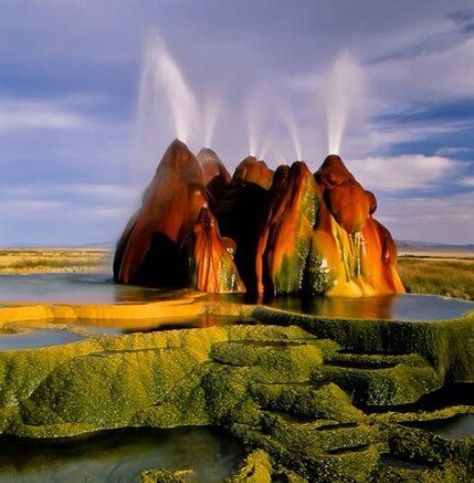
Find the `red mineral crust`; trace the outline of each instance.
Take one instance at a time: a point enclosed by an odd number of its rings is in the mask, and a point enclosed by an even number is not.
[[[395,244],[388,230],[371,217],[377,207],[376,197],[371,192],[365,191],[348,170],[339,156],[329,155],[315,174],[315,178],[321,190],[321,196],[317,219],[313,236],[312,253],[327,272],[328,287],[325,293],[329,295],[342,295],[349,296],[403,293],[404,289],[396,268],[396,249]]]
[[[259,237],[256,254],[256,268],[258,292],[281,293],[297,293],[301,290],[304,271],[311,244],[313,227],[315,221],[317,198],[317,187],[312,174],[304,162],[296,162],[290,167],[281,165],[276,172],[269,195],[267,216]]]
[[[202,168],[204,176],[204,181],[208,190],[212,197],[214,203],[218,203],[224,195],[231,181],[231,176],[215,152],[212,149],[204,148],[198,153],[197,158]]]
[[[258,161],[255,157],[249,156],[237,166],[230,185],[216,208],[216,212],[221,232],[225,236],[235,241],[236,245],[235,256],[235,262],[248,292],[255,293],[257,289],[257,281],[255,260],[258,240],[265,214],[267,200],[273,177],[273,173],[263,161]]]
[[[202,207],[209,202],[205,191],[203,173],[197,160],[184,143],[175,140],[166,151],[149,186],[145,192],[141,209],[133,216],[118,243],[114,263],[114,276],[117,281],[127,284],[140,284],[175,287],[183,286],[187,277],[185,260],[180,253],[181,244],[190,233]]]
[[[339,156],[329,155],[314,176],[304,162],[296,162],[290,167],[281,165],[274,174],[263,161],[248,156],[239,164],[232,178],[214,151],[203,148],[196,159],[183,142],[174,141],[166,152],[144,197],[142,207],[131,219],[118,243],[114,263],[115,281],[169,287],[190,287],[209,292],[242,292],[278,294],[293,293],[311,295],[318,294],[350,296],[402,293],[404,289],[396,268],[397,255],[395,245],[389,231],[372,217],[378,207],[375,196],[360,185],[348,170]]]
[[[232,258],[230,246],[233,246],[232,241],[221,238],[216,220],[208,208],[202,208],[194,229],[195,287],[199,290],[206,291],[212,293],[239,292],[245,292],[245,287],[241,280]]]
[[[215,219],[208,207],[209,198],[205,185],[205,176],[200,164],[184,143],[175,140],[165,153],[150,184],[144,194],[142,207],[131,219],[118,243],[114,263],[114,277],[116,281],[127,284],[140,284],[167,287],[180,287],[191,286],[208,292],[243,291],[243,286],[227,247],[233,244],[221,238]]]
[[[269,169],[264,161],[258,160],[252,156],[248,156],[238,165],[232,178],[234,182],[243,181],[253,183],[260,186],[266,190],[269,190],[272,184],[273,176],[273,172]]]

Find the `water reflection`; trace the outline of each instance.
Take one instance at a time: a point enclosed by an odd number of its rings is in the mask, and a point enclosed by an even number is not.
[[[137,303],[146,301],[165,300],[172,300],[187,291],[173,292],[161,289],[115,284],[109,274],[95,274],[55,274],[9,275],[0,277],[0,301],[62,302],[73,303],[99,303],[103,304],[124,303]]]
[[[83,339],[83,337],[77,334],[64,330],[28,330],[17,332],[7,331],[0,331],[0,350],[14,350],[32,348],[44,347],[69,343],[78,341]]]
[[[163,431],[115,431],[81,440],[70,440],[54,443],[13,440],[0,440],[0,483],[13,482],[70,482],[139,481],[139,474],[143,469],[164,468],[171,470],[193,468],[195,472],[194,476],[196,481],[219,482],[232,473],[242,456],[241,446],[236,440],[220,432],[202,428],[186,428]]]
[[[440,320],[458,317],[469,311],[474,309],[474,303],[466,301],[435,296],[406,294],[408,295],[379,296],[355,298],[333,297],[316,297],[310,298],[288,297],[280,297],[273,300],[269,305],[285,310],[304,313],[324,317],[384,319],[410,320],[417,321]]]
[[[406,425],[429,431],[449,439],[457,439],[467,437],[474,437],[474,415],[462,415],[451,418],[426,421],[405,423]]]
[[[474,303],[457,299],[425,295],[380,296],[355,298],[335,297],[317,297],[305,298],[290,296],[263,300],[247,295],[209,295],[204,300],[219,302],[223,301],[239,303],[260,303],[286,310],[311,314],[324,317],[394,319],[405,320],[438,320],[448,318],[454,318],[474,309]],[[57,302],[99,304],[134,303],[173,300],[184,298],[194,292],[189,290],[173,291],[115,284],[108,274],[44,274],[21,276],[0,276],[0,301]],[[195,326],[202,327],[213,325],[221,325],[221,321],[210,316],[206,319],[202,317]]]

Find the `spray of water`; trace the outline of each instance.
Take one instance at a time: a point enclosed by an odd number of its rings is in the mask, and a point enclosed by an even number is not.
[[[302,149],[302,145],[298,127],[294,114],[291,108],[288,106],[282,110],[282,118],[288,129],[288,132],[292,141],[294,149],[294,153],[297,160],[303,160]]]
[[[139,116],[141,111],[146,113],[153,118],[157,118],[157,112],[161,109],[163,96],[167,103],[172,116],[175,136],[186,143],[197,122],[198,116],[198,109],[195,97],[191,89],[188,85],[178,65],[169,52],[164,41],[157,31],[153,31],[148,37],[145,50],[139,94]]]
[[[339,154],[342,141],[348,120],[360,106],[361,102],[363,98],[365,82],[364,73],[360,63],[349,51],[343,51],[336,58],[324,74],[322,87],[320,91],[321,101],[325,109],[328,145],[328,152],[334,154]]]
[[[252,156],[257,156],[258,148],[259,126],[259,116],[256,108],[256,104],[251,97],[247,102],[245,108],[245,116],[247,124],[248,139],[249,149],[249,154]]]
[[[205,102],[203,112],[204,136],[204,147],[211,147],[215,130],[217,123],[217,121],[222,111],[222,105],[219,100],[214,97],[208,96]]]

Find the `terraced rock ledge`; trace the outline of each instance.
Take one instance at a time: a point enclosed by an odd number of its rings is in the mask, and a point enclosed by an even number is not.
[[[441,390],[448,393],[452,383],[472,391],[474,379],[474,314],[451,320],[426,323],[366,320],[323,319],[257,306],[238,306],[223,303],[194,305],[211,316],[248,315],[261,324],[249,325],[243,324],[110,336],[90,336],[80,341],[60,346],[0,352],[0,434],[22,438],[65,438],[105,430],[134,427],[169,428],[188,426],[218,426],[241,440],[249,454],[229,481],[411,481],[469,481],[473,473],[474,437],[451,439],[413,426],[418,421],[436,421],[474,413],[472,401],[444,401],[441,396],[436,405],[425,405],[422,401]],[[175,472],[161,469],[143,468],[142,481],[193,481],[192,471],[177,467]]]

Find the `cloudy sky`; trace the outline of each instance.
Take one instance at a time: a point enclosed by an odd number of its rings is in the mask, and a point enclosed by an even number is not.
[[[115,241],[134,208],[166,145],[176,136],[172,111],[164,95],[169,92],[160,75],[141,91],[141,109],[137,109],[144,59],[160,64],[167,51],[166,66],[184,88],[176,94],[183,105],[200,109],[186,135],[189,146],[196,151],[205,143],[205,127],[214,111],[218,114],[211,144],[230,168],[235,166],[251,150],[266,159],[271,166],[303,157],[314,171],[328,153],[328,139],[341,133],[340,152],[354,175],[379,198],[378,217],[398,239],[474,244],[474,4],[469,1],[403,0],[299,0],[295,2],[276,0],[23,0],[0,0],[0,245],[73,245]]]

